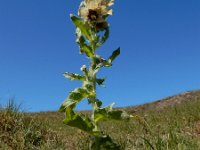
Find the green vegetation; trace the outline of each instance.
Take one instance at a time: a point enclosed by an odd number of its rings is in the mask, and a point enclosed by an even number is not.
[[[28,114],[19,112],[20,108],[20,107],[16,105],[14,101],[11,98],[5,108],[0,108],[0,149],[3,150],[27,150],[48,149],[64,149],[64,147],[60,141],[60,140],[56,132],[52,130],[49,126],[47,122],[44,122],[38,119],[34,119],[31,114]]]
[[[97,50],[106,42],[109,37],[110,30],[109,25],[107,18],[112,14],[112,10],[111,6],[114,4],[114,0],[100,0],[96,1],[88,0],[83,0],[80,4],[78,11],[78,16],[71,14],[70,16],[76,30],[76,41],[79,47],[80,54],[85,54],[90,62],[89,66],[83,65],[80,69],[82,72],[82,74],[71,73],[69,72],[64,73],[65,77],[71,80],[77,80],[82,82],[82,86],[71,91],[68,96],[62,104],[59,111],[65,113],[65,118],[63,121],[63,123],[71,127],[77,128],[85,132],[90,135],[90,149],[95,150],[107,149],[112,150],[121,150],[121,147],[115,143],[112,139],[109,134],[105,134],[104,130],[100,127],[101,121],[110,120],[121,120],[121,121],[133,118],[125,112],[121,110],[113,110],[113,103],[106,107],[102,107],[103,101],[97,98],[97,84],[100,86],[104,86],[104,82],[107,78],[99,78],[97,74],[102,68],[106,67],[110,67],[113,65],[113,61],[120,55],[120,48],[117,48],[111,55],[108,59],[104,58],[97,53]],[[90,115],[82,115],[75,111],[77,104],[86,99],[93,109]]]
[[[140,116],[128,122],[108,121],[102,122],[100,126],[108,134],[125,150],[196,150],[200,149],[200,91],[192,92],[175,96],[162,101],[158,101],[150,104],[137,107],[124,108],[134,115]],[[0,149],[5,150],[19,149],[17,150],[28,149],[69,150],[87,150],[90,143],[90,138],[88,134],[77,129],[62,124],[63,114],[56,112],[29,113],[20,113],[12,101],[6,108],[2,108],[0,112]],[[78,112],[78,113],[87,115],[91,112]],[[177,104],[173,102],[177,100]]]

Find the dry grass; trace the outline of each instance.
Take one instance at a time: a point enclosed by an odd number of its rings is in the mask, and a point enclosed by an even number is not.
[[[157,101],[153,103],[144,105],[142,106],[126,108],[126,110],[133,114],[139,116],[128,122],[106,121],[101,124],[101,126],[106,132],[110,134],[123,149],[130,150],[196,150],[200,149],[200,94],[199,90],[194,92],[189,92],[171,97],[167,98],[163,101]],[[6,111],[5,109],[0,111],[0,149],[37,149],[60,150],[71,150],[88,149],[89,141],[90,136],[80,131],[62,124],[62,119],[64,118],[64,114],[56,112],[51,112],[24,114],[13,111]]]

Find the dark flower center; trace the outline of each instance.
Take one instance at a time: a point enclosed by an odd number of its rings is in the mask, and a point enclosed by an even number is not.
[[[102,30],[103,30],[108,27],[108,23],[106,22],[101,22],[96,24],[96,29],[101,31]]]
[[[92,21],[96,21],[98,17],[98,15],[97,11],[89,9],[88,19]]]

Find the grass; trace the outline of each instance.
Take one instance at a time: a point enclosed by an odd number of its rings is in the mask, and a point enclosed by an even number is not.
[[[133,111],[133,108],[126,108],[127,111],[138,117],[128,122],[106,121],[101,124],[101,127],[114,138],[117,143],[125,150],[196,150],[200,149],[200,92],[195,92],[190,94],[196,96],[189,99],[189,101],[185,100],[179,104],[167,105],[164,107],[156,107],[159,102],[150,104],[139,111]],[[4,150],[21,149],[28,149],[69,150],[76,150],[83,149],[87,150],[89,146],[89,136],[81,131],[69,127],[62,124],[62,119],[64,118],[64,114],[56,112],[29,113],[22,113],[14,108],[17,108],[13,101],[5,108],[0,110],[0,149]]]
[[[58,138],[58,136],[55,131],[51,130],[48,125],[47,122],[43,122],[32,118],[31,115],[19,112],[19,107],[15,104],[13,100],[9,100],[9,101],[5,108],[1,108],[0,111],[0,149],[3,150],[27,150],[48,149],[55,149],[59,148],[64,149],[64,145],[62,148],[62,144]]]

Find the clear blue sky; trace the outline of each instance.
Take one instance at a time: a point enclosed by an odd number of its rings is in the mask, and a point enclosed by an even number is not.
[[[98,88],[98,95],[105,105],[115,102],[117,107],[141,104],[189,90],[200,89],[200,0],[116,0],[114,7],[114,16],[110,17],[109,21],[111,25],[111,34],[109,39],[99,53],[107,58],[117,47],[121,46],[121,54],[119,58],[115,60],[113,67],[103,69],[99,76],[107,76],[106,88]],[[70,81],[64,78],[62,74],[67,71],[76,73],[80,73],[80,66],[87,63],[87,58],[79,54],[78,47],[75,42],[74,27],[71,22],[69,16],[70,13],[76,13],[81,0],[0,0],[0,104],[4,104],[9,97],[14,97],[18,103],[23,103],[22,105],[26,111],[38,111],[57,110],[70,91],[79,86],[80,82]],[[88,103],[84,102],[78,106],[78,109],[89,109]]]

